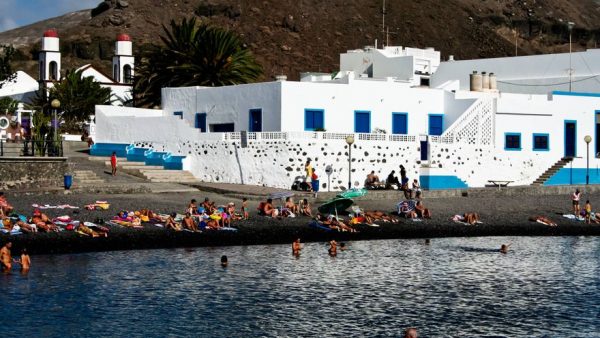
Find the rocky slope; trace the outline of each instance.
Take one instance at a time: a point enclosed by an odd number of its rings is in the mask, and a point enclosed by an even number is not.
[[[59,30],[64,58],[63,70],[90,62],[108,71],[116,33],[126,32],[132,35],[137,53],[149,43],[158,42],[164,24],[184,16],[197,16],[214,24],[232,29],[240,34],[265,68],[265,80],[279,74],[286,74],[291,79],[297,79],[300,72],[307,71],[334,72],[338,67],[340,52],[374,44],[377,38],[380,45],[387,40],[394,45],[422,47],[434,47],[442,52],[443,56],[453,55],[458,59],[515,55],[515,30],[520,55],[568,50],[568,31],[565,22],[572,21],[576,23],[573,33],[576,49],[594,48],[600,33],[600,0],[445,0],[385,0],[385,23],[387,34],[382,31],[382,0],[106,0],[93,10],[76,12],[9,31],[0,33],[0,43],[13,43],[21,50],[17,66],[35,74],[39,38],[45,29],[53,27]]]

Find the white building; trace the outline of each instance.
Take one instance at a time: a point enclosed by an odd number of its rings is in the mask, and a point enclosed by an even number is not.
[[[553,91],[567,91],[589,93],[600,93],[600,49],[591,49],[583,52],[565,53],[526,56],[480,59],[442,62],[432,78],[431,87],[439,87],[453,81],[460,80],[460,90],[469,90],[469,76],[473,71],[493,73],[497,76],[498,89],[503,92],[530,94],[546,94]]]
[[[600,129],[600,91],[589,93],[554,91],[539,95],[490,90],[472,91],[462,77],[445,79],[441,88],[424,87],[421,76],[435,75],[439,53],[418,54],[418,50],[386,47],[387,49],[341,54],[342,71],[332,80],[325,82],[323,77],[311,75],[315,81],[281,81],[214,88],[196,87],[163,89],[162,110],[145,110],[97,106],[97,150],[129,144],[158,153],[167,153],[182,156],[181,166],[202,180],[289,187],[295,178],[303,175],[303,163],[309,156],[320,172],[324,188],[341,189],[356,181],[360,184],[372,169],[383,177],[400,165],[406,166],[409,178],[419,178],[423,186],[430,189],[480,187],[495,181],[509,181],[515,185],[542,184],[579,184],[585,182],[586,170],[584,135],[592,136],[590,166],[595,169],[600,163],[594,155],[600,151],[597,133]],[[345,138],[353,135],[351,179],[349,178],[348,149]],[[595,170],[589,172],[590,183],[600,183],[600,174]],[[334,172],[325,178],[324,168],[331,165]],[[369,61],[359,61],[366,55],[374,56]]]

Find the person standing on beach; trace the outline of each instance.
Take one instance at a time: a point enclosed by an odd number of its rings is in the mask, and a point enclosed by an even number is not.
[[[313,169],[311,164],[311,160],[312,159],[308,158],[305,165],[305,174],[306,172],[305,180],[308,186],[308,190],[311,191],[312,191],[312,187],[311,182],[312,184],[312,179]]]
[[[592,208],[589,200],[587,200],[585,206],[585,223],[587,224],[591,224],[591,216]]]
[[[300,241],[300,238],[297,238],[292,244],[292,252],[294,256],[299,256],[300,254],[301,249],[302,249]]]
[[[111,166],[112,172],[112,176],[116,176],[117,168],[117,159],[116,152],[113,152],[110,159]]]
[[[2,267],[3,272],[9,272],[12,268],[12,259],[11,252],[10,250],[12,246],[12,242],[7,242],[0,250],[0,263]]]
[[[577,190],[571,196],[573,208],[573,214],[577,217],[579,217],[580,211],[580,206],[579,204],[581,196],[581,191],[580,193],[579,189],[575,189]]]

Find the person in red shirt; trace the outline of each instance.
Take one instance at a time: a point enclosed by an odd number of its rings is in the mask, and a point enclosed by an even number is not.
[[[111,164],[112,172],[112,176],[116,176],[117,166],[117,159],[116,152],[113,152],[110,160]]]

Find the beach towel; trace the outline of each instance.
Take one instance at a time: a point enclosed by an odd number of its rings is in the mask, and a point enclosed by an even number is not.
[[[583,221],[586,219],[583,217],[579,216],[579,217],[573,214],[563,214],[563,217],[574,221]]]
[[[68,204],[58,205],[52,205],[46,204],[42,205],[36,204],[32,204],[33,209],[34,208],[41,209],[79,209],[79,207],[77,206],[73,206]]]

